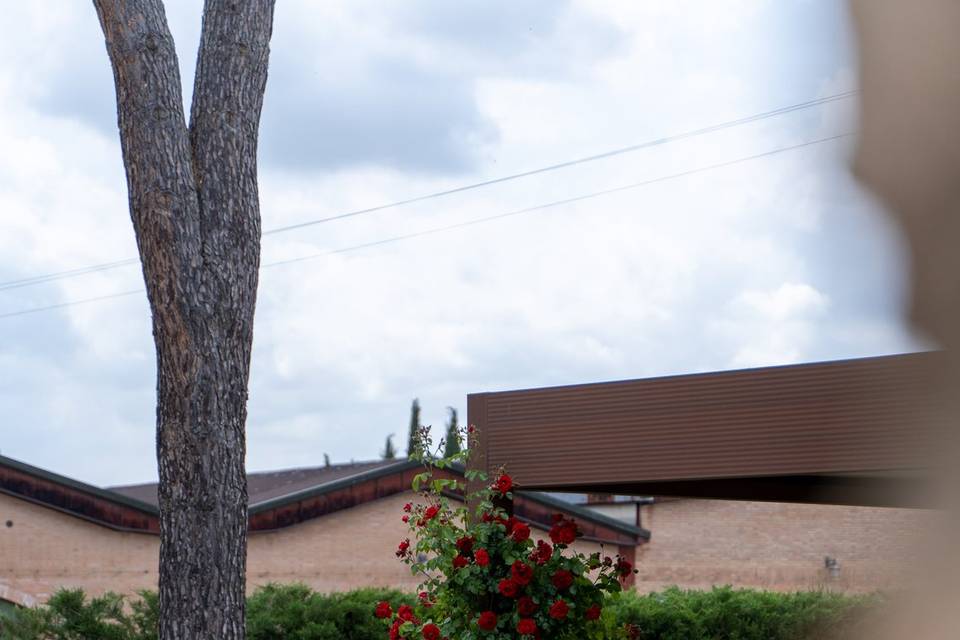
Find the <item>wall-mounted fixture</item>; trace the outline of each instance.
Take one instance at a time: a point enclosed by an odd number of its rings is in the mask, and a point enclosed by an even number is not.
[[[837,559],[829,556],[825,556],[824,560],[824,564],[825,568],[828,572],[831,579],[835,580],[839,579],[840,575],[840,565]]]

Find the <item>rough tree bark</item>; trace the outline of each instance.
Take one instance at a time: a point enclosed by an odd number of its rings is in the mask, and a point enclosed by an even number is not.
[[[274,0],[206,0],[189,129],[185,121],[177,57],[161,0],[94,0],[114,73],[121,144],[128,185],[130,211],[138,244],[152,316],[157,358],[157,444],[160,514],[160,639],[231,639],[244,637],[244,613],[247,501],[244,461],[247,392],[260,251],[260,225],[256,165],[258,127],[266,80]]]

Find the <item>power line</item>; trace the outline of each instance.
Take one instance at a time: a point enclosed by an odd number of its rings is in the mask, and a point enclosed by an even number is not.
[[[557,170],[604,159],[707,134],[734,127],[856,96],[858,91],[848,91],[716,124],[623,147],[596,154],[539,168],[388,203],[372,207],[342,213],[263,231],[264,236],[271,235],[413,204]],[[10,281],[0,282],[0,291],[30,286],[131,265],[139,263],[139,258],[130,258]]]
[[[732,166],[808,147],[849,137],[854,134],[844,133],[766,151],[756,154],[726,161],[599,191],[493,215],[476,218],[452,224],[350,246],[295,258],[264,264],[261,268],[271,268],[325,257],[436,234],[514,216],[543,210],[612,194],[627,191],[700,173]],[[19,316],[142,293],[143,289],[129,291],[0,314],[0,319]]]

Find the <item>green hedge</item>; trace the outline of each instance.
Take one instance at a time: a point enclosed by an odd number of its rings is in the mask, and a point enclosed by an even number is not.
[[[849,596],[827,592],[805,592],[785,593],[718,587],[708,591],[689,591],[673,587],[661,592],[644,595],[626,592],[611,598],[606,608],[612,611],[618,624],[633,623],[642,630],[644,640],[815,640],[844,637],[843,628],[853,625],[868,608],[879,604],[880,596]]]
[[[402,603],[413,604],[413,597],[397,591],[377,589],[362,589],[343,593],[321,594],[314,592],[304,585],[269,585],[259,589],[248,599],[247,612],[247,640],[386,640],[386,629],[382,622],[372,615],[377,602],[385,600],[390,602],[395,610]]]
[[[643,596],[628,592],[609,598],[604,619],[618,627],[628,622],[641,627],[643,640],[816,640],[844,636],[835,634],[880,600],[876,596],[856,597],[820,592],[783,593],[717,588],[710,591],[685,591],[674,588]],[[247,637],[251,640],[386,640],[386,628],[372,614],[376,602],[389,600],[395,609],[400,603],[412,603],[413,597],[395,590],[365,589],[342,593],[318,594],[304,585],[271,585],[258,589],[247,601]],[[89,600],[81,590],[60,590],[42,607],[20,610],[11,620],[0,619],[0,638],[12,640],[156,640],[157,600],[155,592],[144,592],[124,606],[124,598],[110,594]]]

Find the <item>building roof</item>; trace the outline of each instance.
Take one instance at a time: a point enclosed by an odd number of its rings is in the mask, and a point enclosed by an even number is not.
[[[480,456],[491,472],[506,463],[518,485],[530,490],[908,506],[929,506],[914,501],[926,498],[930,462],[939,431],[946,428],[937,381],[945,360],[941,353],[929,352],[890,356],[524,390],[472,394],[468,398],[468,421],[478,427]]]
[[[397,461],[377,460],[379,461],[352,462],[327,466],[296,468],[272,471],[251,472],[247,474],[249,505],[253,506],[268,500],[291,494],[364,472],[387,467]],[[158,506],[157,482],[109,487],[110,491]]]
[[[418,462],[402,459],[386,461],[382,460],[317,467],[248,473],[250,532],[268,531],[289,526],[387,496],[409,491],[413,476],[424,468]],[[0,492],[8,493],[113,528],[151,533],[158,533],[157,483],[149,483],[102,489],[7,458],[0,456]],[[549,527],[551,513],[561,511],[578,519],[587,539],[622,545],[634,545],[650,538],[649,531],[541,494],[517,491],[514,506],[516,515],[536,526]],[[443,472],[453,477],[463,477],[463,469],[454,467]],[[99,501],[91,506],[90,499]]]

